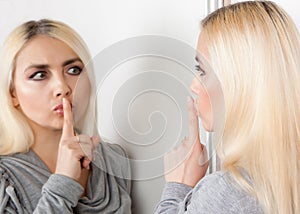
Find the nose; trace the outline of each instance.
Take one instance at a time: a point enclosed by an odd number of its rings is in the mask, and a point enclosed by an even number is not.
[[[197,95],[199,92],[199,87],[201,83],[200,84],[200,80],[195,77],[194,77],[190,85],[190,91],[193,93]]]
[[[60,76],[62,77],[59,77],[54,80],[56,84],[53,85],[55,85],[54,96],[57,97],[66,97],[70,96],[70,95],[72,92],[72,90],[70,86],[67,81],[66,81],[64,77]]]

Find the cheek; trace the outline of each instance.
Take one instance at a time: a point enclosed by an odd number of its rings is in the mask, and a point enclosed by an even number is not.
[[[79,78],[75,87],[73,97],[74,113],[75,119],[76,121],[80,119],[85,113],[90,100],[91,90],[91,85],[87,76],[86,75]]]
[[[209,131],[212,129],[212,117],[213,117],[212,113],[211,102],[211,98],[203,86],[202,86],[200,90],[199,90],[197,102],[197,107],[198,115],[201,119],[203,125],[206,130]]]
[[[201,116],[205,116],[207,117],[209,113],[210,115],[211,110],[211,106],[210,97],[209,95],[203,86],[201,86],[198,95],[197,104],[198,112]]]
[[[197,95],[197,100],[195,106],[197,110],[198,114],[202,120],[209,112],[210,114],[211,109],[210,98],[208,94],[205,86],[196,78],[194,78],[190,87],[191,91]]]
[[[15,84],[15,92],[14,94],[16,98],[12,98],[17,102],[19,106],[23,111],[25,113],[28,111],[34,110],[38,105],[41,109],[42,107],[42,106],[38,104],[42,103],[42,100],[45,96],[45,94],[41,94],[45,91],[40,89],[42,88],[38,88],[30,86],[21,82],[16,81]]]
[[[45,114],[45,112],[49,112],[50,106],[49,108],[49,104],[47,104],[50,100],[46,90],[43,88],[38,88],[31,85],[31,86],[23,82],[16,82],[15,87],[16,85],[15,91],[16,99],[18,103],[17,107],[16,108],[23,113],[25,117],[31,121],[34,121],[35,123],[42,124],[46,121],[49,121],[49,114]],[[30,123],[32,122],[27,121]]]

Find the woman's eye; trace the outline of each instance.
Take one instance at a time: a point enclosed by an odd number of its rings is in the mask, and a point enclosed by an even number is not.
[[[199,75],[200,76],[204,76],[206,74],[204,70],[202,69],[201,68],[199,65],[195,65],[195,69]]]
[[[46,72],[44,71],[39,71],[37,72],[36,72],[29,76],[29,79],[34,80],[42,80],[46,78]]]
[[[77,66],[73,67],[71,67],[71,68],[67,70],[67,73],[71,75],[78,75],[82,72],[82,68],[81,68]]]

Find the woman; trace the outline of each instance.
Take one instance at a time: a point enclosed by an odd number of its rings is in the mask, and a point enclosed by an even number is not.
[[[203,85],[207,84],[207,80],[211,74],[210,70],[203,66],[205,60],[201,60],[201,55],[207,60],[221,83],[225,102],[225,119],[221,142],[218,146],[217,151],[221,161],[222,170],[204,177],[208,164],[199,163],[199,158],[203,157],[203,149],[198,136],[189,157],[178,167],[164,176],[167,182],[161,200],[156,209],[156,213],[267,213],[294,214],[300,212],[300,139],[300,85],[300,41],[299,34],[294,23],[286,13],[274,3],[267,1],[251,1],[234,4],[215,11],[202,21],[202,27],[197,46],[199,66],[199,76],[194,79],[191,85],[191,91],[197,95],[196,110],[193,109],[193,101],[190,101],[191,122],[196,128],[197,112],[201,119],[204,127],[209,131],[214,131],[214,121],[210,114],[214,110],[207,107],[210,102],[208,94]],[[177,154],[182,148],[178,149],[166,157],[166,163]],[[203,86],[198,80],[202,80]]]
[[[91,136],[96,132],[94,119],[96,115],[94,75],[92,65],[88,63],[91,58],[84,42],[76,32],[63,23],[44,19],[39,21],[29,21],[16,28],[8,37],[2,49],[0,60],[1,80],[0,145],[0,213],[113,213],[129,213],[131,208],[129,172],[129,165],[124,152],[119,146],[101,142],[97,135]]]

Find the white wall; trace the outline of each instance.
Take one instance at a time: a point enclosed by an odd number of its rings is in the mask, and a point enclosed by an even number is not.
[[[189,0],[185,1],[178,0],[174,1],[168,0],[161,1],[157,0],[93,0],[86,1],[78,0],[66,0],[62,1],[56,0],[48,0],[44,1],[36,0],[0,0],[0,27],[1,33],[0,38],[1,44],[9,31],[17,25],[27,20],[43,18],[47,17],[64,21],[77,30],[87,42],[93,55],[96,54],[104,48],[114,43],[123,39],[139,35],[148,34],[153,34],[164,35],[180,39],[192,45],[196,44],[195,43],[198,27],[198,23],[204,15],[204,1]]]

